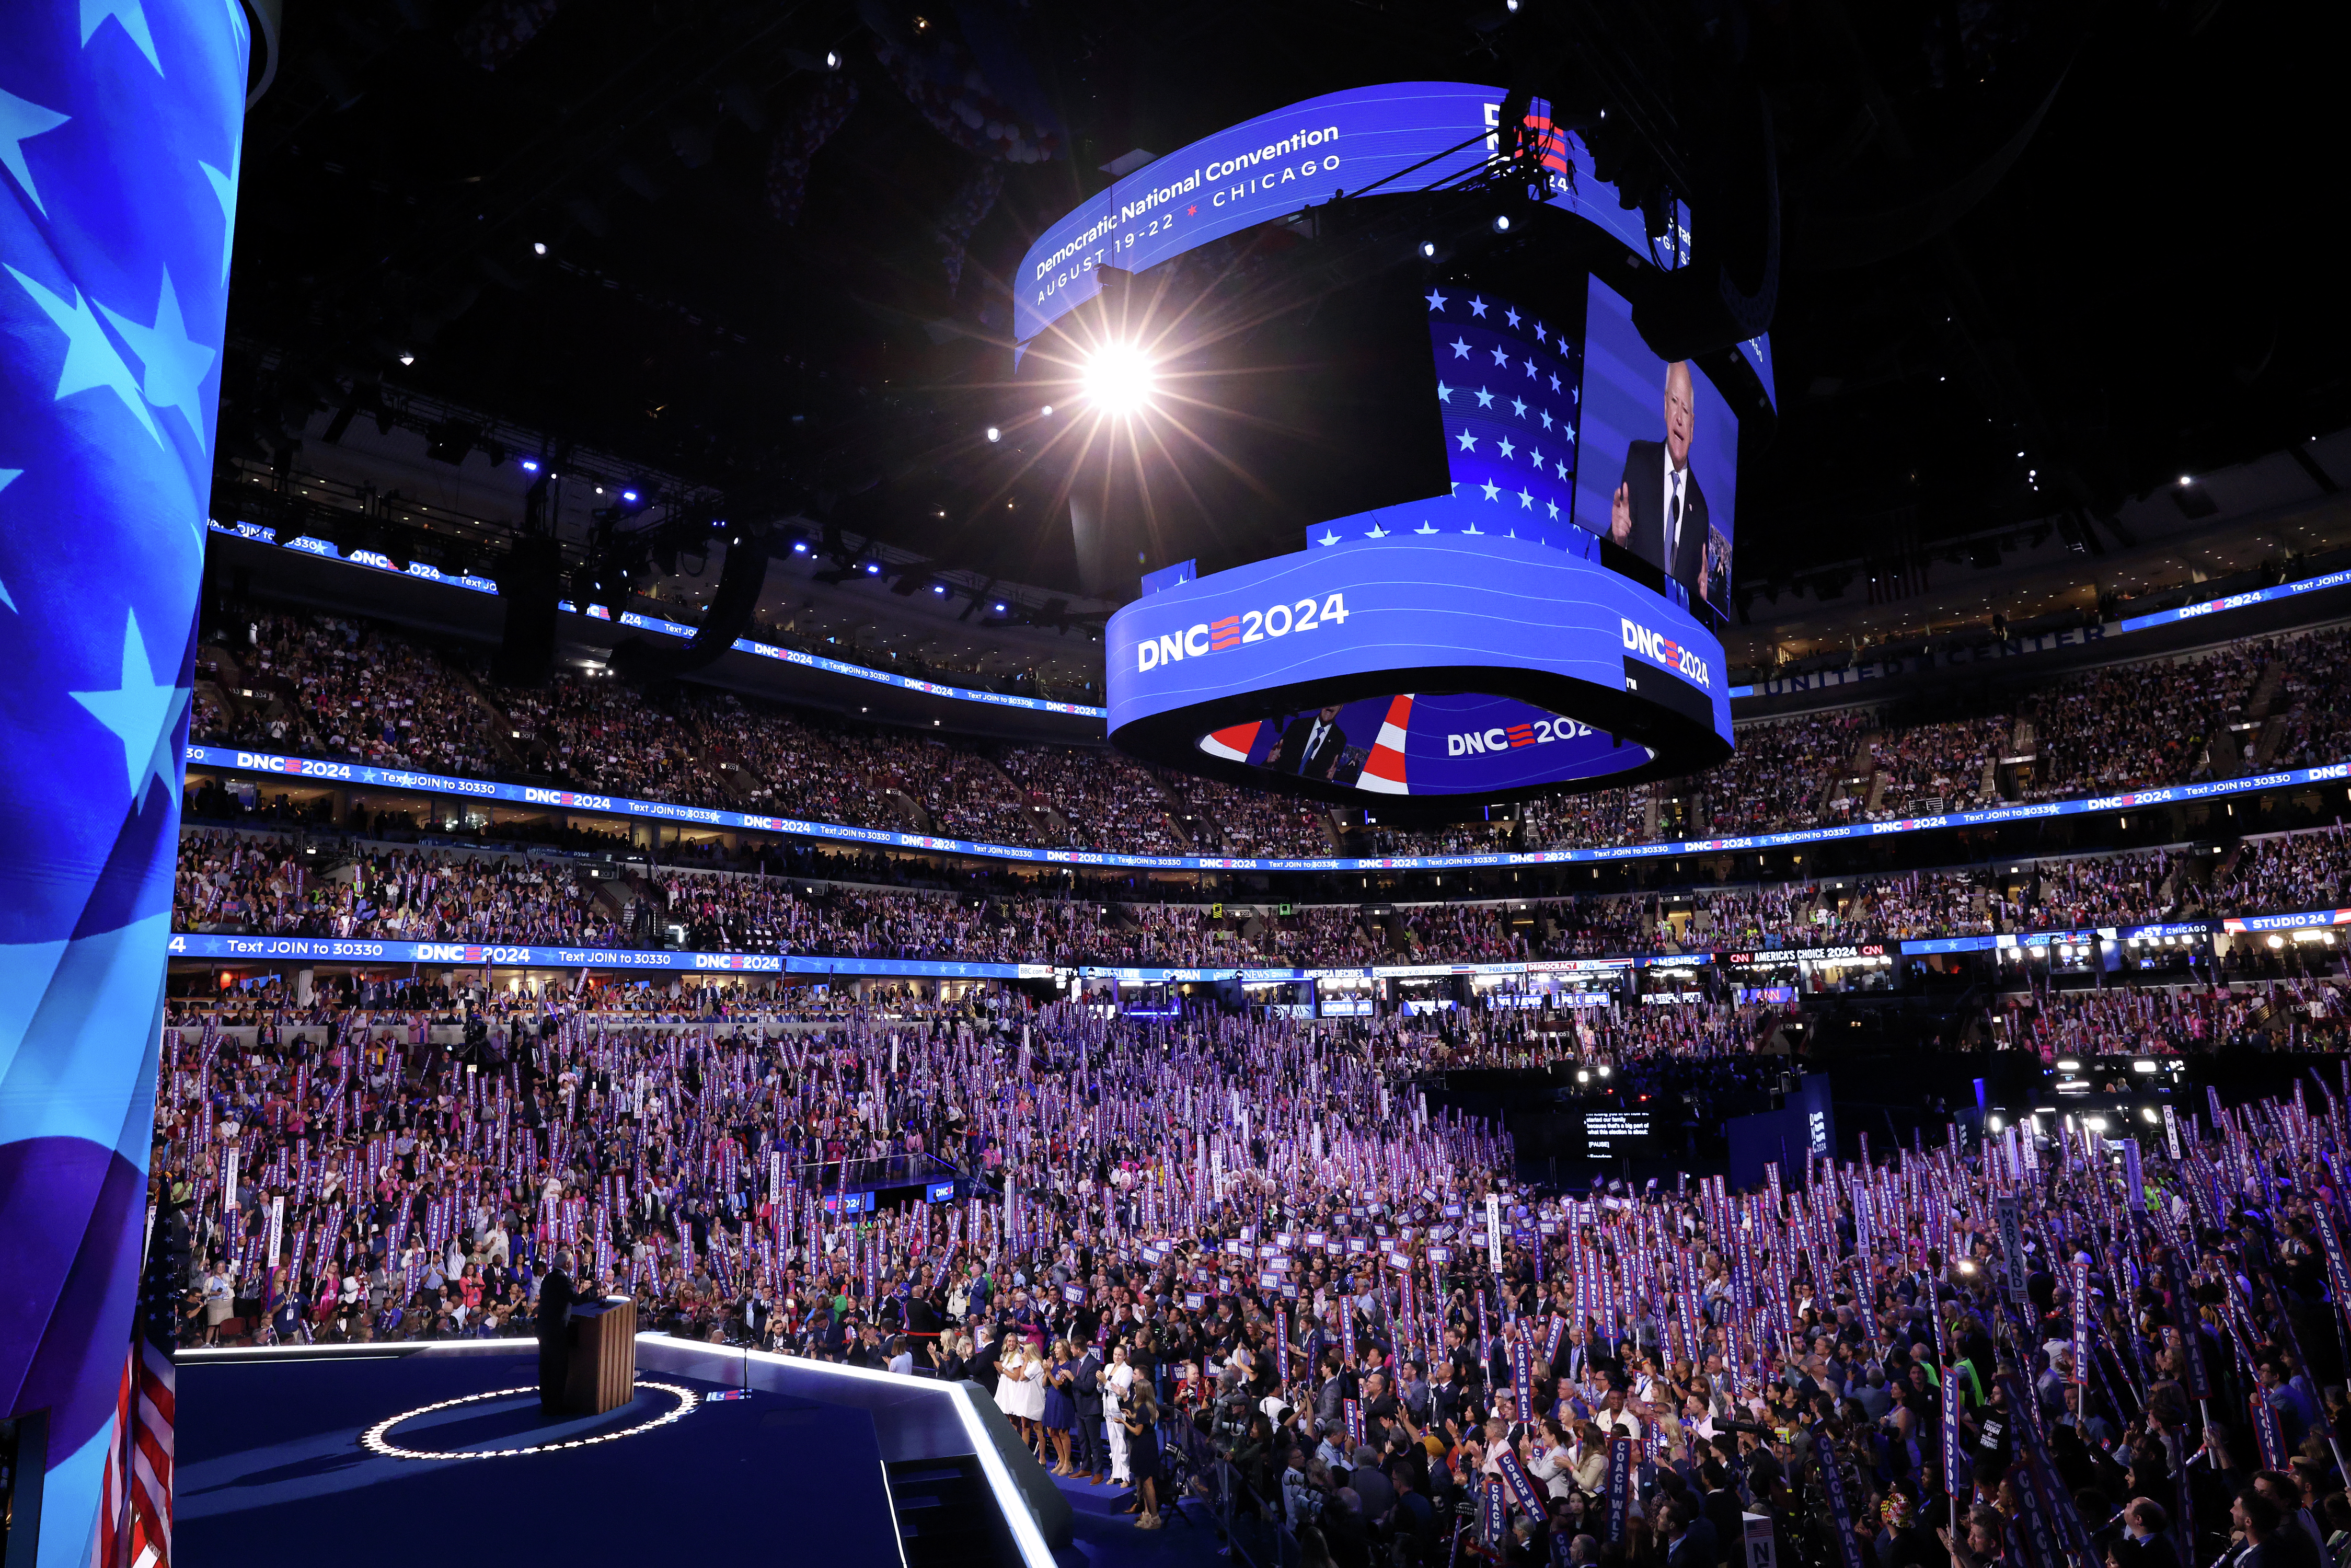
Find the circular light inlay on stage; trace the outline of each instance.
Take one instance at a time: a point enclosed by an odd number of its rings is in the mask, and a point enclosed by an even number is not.
[[[679,1420],[697,1407],[701,1396],[686,1387],[640,1378],[633,1386],[668,1394],[678,1402],[665,1414],[622,1429],[580,1437],[510,1448],[429,1451],[408,1448],[390,1440],[389,1432],[401,1425],[443,1410],[526,1395],[536,1397],[539,1391],[537,1385],[491,1391],[420,1406],[381,1421],[362,1433],[360,1442],[370,1450],[394,1458],[430,1460],[459,1460],[517,1457],[537,1453],[581,1448],[638,1436]]]

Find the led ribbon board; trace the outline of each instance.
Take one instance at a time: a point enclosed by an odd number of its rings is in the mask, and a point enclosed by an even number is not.
[[[1505,535],[1350,529],[1330,544],[1201,578],[1124,607],[1107,624],[1107,687],[1113,739],[1134,755],[1260,788],[1275,780],[1305,796],[1358,802],[1380,796],[1514,796],[1571,783],[1622,783],[1685,773],[1721,760],[1731,749],[1721,645],[1685,611],[1580,554]]]

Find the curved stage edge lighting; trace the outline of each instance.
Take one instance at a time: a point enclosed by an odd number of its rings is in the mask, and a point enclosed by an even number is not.
[[[1108,622],[1106,681],[1111,737],[1122,750],[1155,763],[1245,786],[1359,805],[1406,798],[1505,800],[1554,789],[1594,789],[1685,774],[1720,762],[1732,749],[1721,644],[1686,611],[1583,554],[1508,536],[1332,528],[1308,549],[1196,579],[1129,604]]]
[[[696,1393],[680,1385],[641,1378],[632,1386],[669,1394],[679,1403],[666,1414],[621,1430],[576,1438],[512,1448],[444,1451],[417,1450],[392,1442],[389,1432],[402,1424],[444,1409],[496,1399],[527,1396],[536,1398],[540,1391],[536,1385],[475,1394],[416,1407],[380,1421],[361,1434],[360,1444],[371,1451],[390,1458],[415,1460],[464,1460],[514,1457],[585,1448],[642,1435],[679,1420],[695,1410],[702,1400]]]

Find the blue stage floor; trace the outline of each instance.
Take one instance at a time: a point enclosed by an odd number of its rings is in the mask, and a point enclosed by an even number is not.
[[[259,1562],[330,1561],[339,1568],[413,1564],[441,1552],[515,1554],[528,1562],[590,1563],[682,1552],[698,1559],[889,1565],[902,1561],[887,1479],[872,1415],[862,1409],[757,1390],[740,1400],[698,1403],[686,1416],[627,1437],[590,1441],[671,1413],[682,1401],[644,1386],[647,1378],[706,1395],[726,1385],[672,1372],[641,1372],[638,1401],[600,1418],[545,1421],[537,1408],[535,1362],[526,1344],[520,1353],[183,1363],[178,1375],[177,1549],[188,1568]],[[510,1397],[473,1400],[397,1424],[385,1439],[405,1449],[502,1451],[553,1442],[580,1445],[506,1457],[431,1459],[392,1458],[362,1446],[365,1430],[404,1411],[499,1390],[522,1390]]]

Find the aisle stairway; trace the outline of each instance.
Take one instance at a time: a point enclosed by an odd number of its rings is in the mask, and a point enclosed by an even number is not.
[[[1018,1568],[1021,1559],[1013,1536],[974,1456],[903,1460],[884,1465],[907,1568]]]

